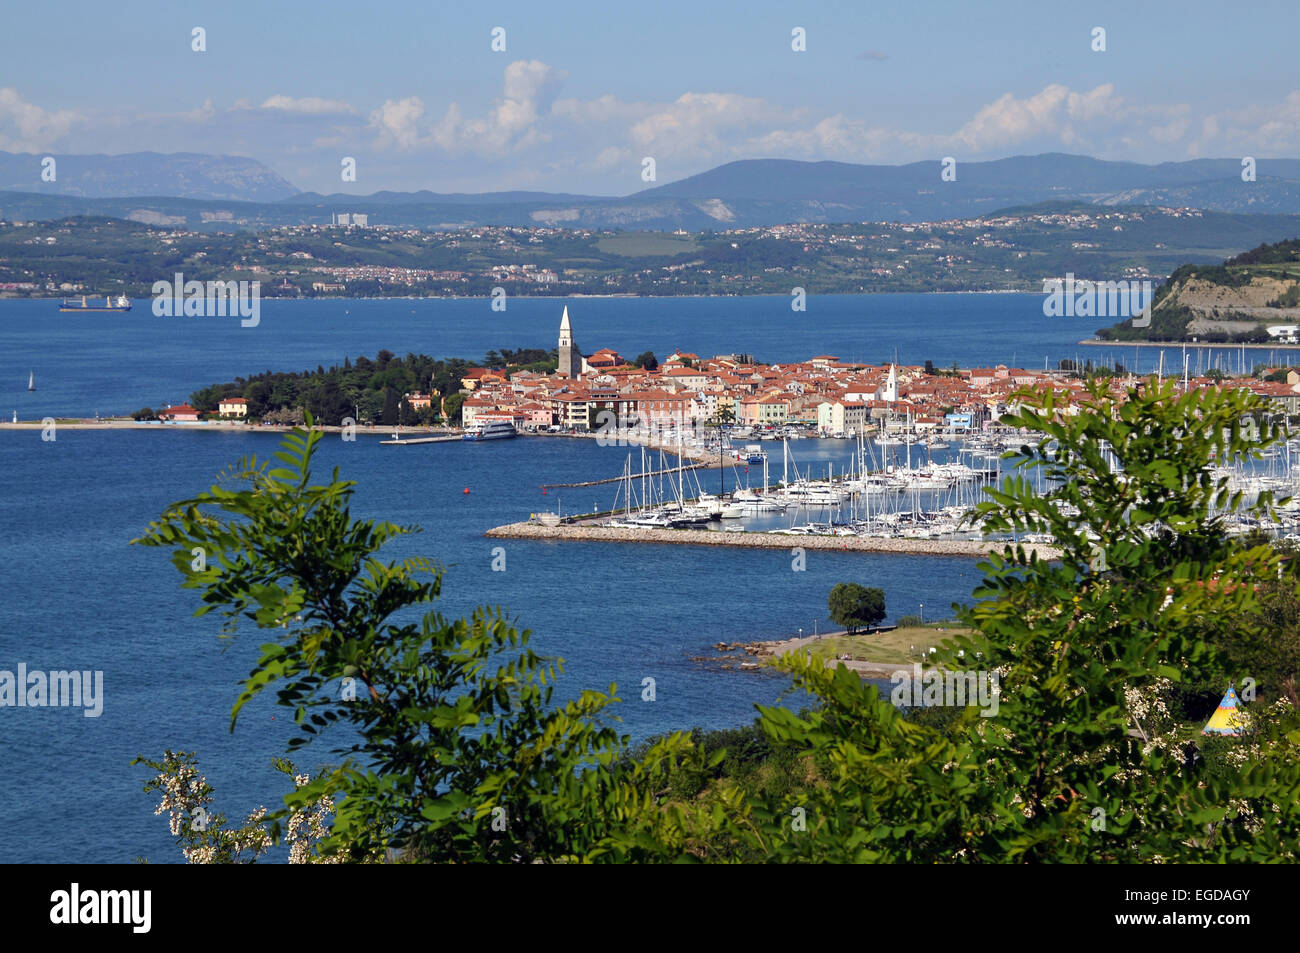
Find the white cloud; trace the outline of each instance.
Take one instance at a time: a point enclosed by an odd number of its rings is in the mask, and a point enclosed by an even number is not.
[[[312,97],[295,98],[280,93],[267,98],[259,108],[308,115],[355,114],[357,110],[349,104],[341,101]]]
[[[591,98],[557,98],[567,74],[539,60],[516,60],[501,69],[499,95],[487,102],[427,102],[418,95],[396,96],[360,110],[343,101],[279,93],[250,97],[219,108],[209,99],[194,109],[169,113],[51,111],[25,101],[14,88],[0,88],[0,149],[30,152],[61,151],[197,151],[254,155],[274,167],[286,160],[306,169],[299,156],[317,152],[364,156],[371,145],[367,168],[403,169],[403,185],[427,186],[426,177],[490,190],[521,182],[573,191],[611,191],[638,186],[640,157],[650,155],[659,160],[660,182],[739,158],[777,157],[895,164],[954,155],[966,161],[1053,150],[1151,162],[1190,156],[1286,155],[1300,153],[1300,89],[1276,101],[1209,112],[1205,106],[1129,99],[1111,82],[1080,90],[1057,84],[992,96],[941,128],[923,114],[887,125],[872,119],[868,108],[827,113],[733,92],[675,90],[661,101],[627,101],[610,92]]]
[[[423,102],[417,95],[398,100],[386,100],[382,106],[371,112],[369,118],[371,126],[377,129],[381,145],[393,144],[402,149],[414,148],[427,140],[419,133],[419,124],[425,110]]]
[[[994,102],[980,109],[973,118],[959,129],[953,138],[972,152],[981,153],[989,150],[1011,147],[1030,138],[1059,131],[1062,127],[1062,116],[1070,94],[1068,88],[1059,84],[1052,84],[1028,99],[1018,99],[1011,93],[1005,94]]]
[[[607,146],[599,152],[591,164],[593,169],[600,171],[610,171],[622,165],[630,165],[634,160],[632,150],[622,149],[612,146]]]
[[[47,111],[32,103],[26,102],[14,87],[2,87],[0,91],[0,149],[17,152],[37,152],[49,149],[71,130],[73,125],[79,118],[75,112],[67,110]]]
[[[768,127],[775,123],[792,121],[798,117],[794,112],[773,105],[761,99],[726,93],[691,93],[687,92],[673,102],[657,109],[632,125],[627,133],[635,145],[648,153],[679,156],[705,156],[728,148],[727,140],[730,135]]]
[[[182,114],[183,118],[191,122],[200,123],[206,122],[212,119],[218,113],[212,100],[209,96],[200,106],[195,109]]]
[[[644,117],[659,108],[656,104],[627,102],[619,99],[611,94],[606,94],[596,99],[585,101],[571,98],[558,100],[552,105],[551,116],[570,120],[576,123],[585,124],[619,121],[633,121]]]
[[[441,119],[430,128],[423,125],[424,105],[419,96],[387,101],[370,115],[370,124],[380,133],[380,146],[393,145],[405,149],[434,146],[448,153],[470,153],[497,157],[546,142],[551,137],[540,127],[543,114],[550,106],[565,74],[542,62],[521,60],[508,64],[503,74],[503,95],[497,99],[487,115],[479,118],[466,118],[459,104],[451,103]]]
[[[1198,137],[1188,145],[1189,154],[1212,156],[1260,155],[1264,154],[1281,155],[1300,151],[1300,90],[1293,90],[1280,102],[1268,104],[1257,104],[1209,115],[1202,120]]]
[[[861,120],[836,114],[820,120],[810,127],[774,130],[745,144],[750,154],[851,161],[883,160],[903,161],[933,154],[947,146],[944,138],[873,126]]]

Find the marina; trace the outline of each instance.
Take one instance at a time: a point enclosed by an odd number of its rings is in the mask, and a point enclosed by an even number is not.
[[[761,485],[748,482],[747,468],[732,463],[732,491],[726,491],[727,466],[720,475],[723,485],[717,494],[703,490],[697,466],[664,467],[650,471],[645,447],[639,469],[628,452],[621,477],[570,483],[568,487],[619,485],[613,503],[608,510],[563,516],[558,512],[533,513],[529,520],[489,529],[487,536],[616,542],[641,542],[781,548],[797,545],[855,551],[979,556],[1008,544],[1024,544],[1050,558],[1055,540],[1050,534],[1031,532],[988,536],[975,511],[986,485],[999,483],[1018,457],[1026,436],[1004,430],[940,442],[944,453],[928,452],[923,463],[911,461],[911,444],[904,440],[877,461],[870,440],[861,435],[849,464],[836,475],[836,463],[827,461],[825,478],[813,478],[811,462],[801,467],[784,441],[781,479],[773,484],[764,458]],[[1263,533],[1289,545],[1300,544],[1300,442],[1294,440],[1271,449],[1262,459],[1214,466],[1208,475],[1239,494],[1243,508],[1267,491],[1277,502],[1273,515],[1259,518],[1231,509],[1220,514],[1225,534]],[[1027,476],[1038,493],[1046,493],[1041,470],[1032,469]],[[1116,456],[1108,451],[1110,466],[1118,468]],[[1154,524],[1143,531],[1159,532]]]

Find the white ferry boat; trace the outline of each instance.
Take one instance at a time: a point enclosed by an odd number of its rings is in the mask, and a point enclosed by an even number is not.
[[[512,422],[504,420],[480,420],[471,425],[461,437],[466,441],[477,441],[512,438],[518,435]]]

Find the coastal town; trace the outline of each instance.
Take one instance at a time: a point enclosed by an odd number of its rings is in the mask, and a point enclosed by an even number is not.
[[[517,433],[558,432],[591,433],[606,429],[676,432],[727,424],[733,436],[774,436],[784,429],[821,437],[854,437],[865,434],[895,435],[909,443],[939,434],[975,433],[996,426],[1001,417],[1014,409],[1017,390],[1052,388],[1064,413],[1077,413],[1090,376],[1105,375],[1116,397],[1140,378],[1119,365],[1108,367],[1063,360],[1054,368],[936,366],[852,361],[830,353],[765,364],[744,353],[702,356],[680,346],[660,361],[648,354],[632,360],[607,346],[585,353],[579,345],[568,305],[561,310],[555,355],[559,366],[551,372],[508,366],[472,366],[462,373],[457,391],[427,387],[402,393],[398,404],[405,418],[471,430],[493,422],[509,423]],[[1233,367],[1204,366],[1201,351],[1187,351],[1180,366],[1166,368],[1165,375],[1183,378],[1188,388],[1241,387],[1270,400],[1282,415],[1300,415],[1300,367],[1251,365],[1244,349]],[[204,409],[183,401],[160,409],[155,418],[167,423],[284,423],[273,416],[288,409],[247,394],[229,393]],[[363,418],[352,423],[397,425]]]
[[[799,426],[820,436],[851,437],[870,432],[896,432],[919,437],[942,432],[970,432],[985,429],[1014,407],[1017,389],[1051,387],[1068,412],[1076,411],[1085,391],[1084,369],[1073,366],[1036,370],[1005,366],[943,369],[925,365],[873,365],[824,354],[789,362],[755,363],[744,355],[701,356],[679,347],[654,368],[640,367],[607,347],[585,355],[578,349],[567,305],[562,312],[558,343],[559,367],[554,374],[486,368],[472,368],[461,382],[468,395],[461,407],[462,425],[469,428],[490,420],[510,421],[520,432],[552,428],[593,432],[608,424],[672,432],[722,422],[759,432]],[[1280,413],[1300,413],[1300,370],[1268,367],[1264,376],[1228,377],[1216,370],[1186,378],[1189,387],[1244,387],[1276,403]],[[1112,389],[1117,396],[1136,379],[1123,373],[1112,374]],[[436,395],[415,392],[403,396],[414,407],[428,406]]]

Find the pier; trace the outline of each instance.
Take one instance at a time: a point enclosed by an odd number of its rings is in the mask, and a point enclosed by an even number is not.
[[[380,441],[381,445],[406,445],[425,444],[460,441],[462,437],[458,435],[447,435],[445,436],[422,437],[416,438],[392,438]]]
[[[979,558],[1001,551],[1010,541],[892,538],[860,536],[794,536],[776,533],[702,530],[694,529],[614,528],[586,523],[546,526],[530,522],[519,522],[489,529],[484,536],[494,538],[621,543],[644,543],[736,547],[757,549],[850,551],[902,555],[945,556]],[[1058,559],[1059,551],[1050,546],[1035,544],[1022,544],[1027,552],[1036,552],[1041,559]]]

